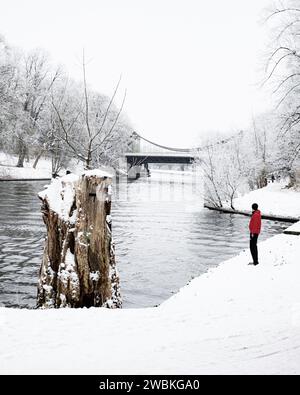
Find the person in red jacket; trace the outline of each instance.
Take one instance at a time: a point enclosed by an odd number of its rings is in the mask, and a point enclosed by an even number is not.
[[[249,224],[250,236],[250,249],[253,260],[253,265],[257,265],[259,264],[258,259],[258,254],[257,243],[258,237],[261,231],[261,213],[258,209],[258,206],[255,202],[252,206],[252,214],[251,219]]]

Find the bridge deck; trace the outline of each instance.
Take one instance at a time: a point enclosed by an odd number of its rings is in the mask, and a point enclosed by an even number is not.
[[[195,160],[195,156],[193,154],[186,152],[164,152],[154,153],[141,152],[137,153],[124,153],[128,163],[134,164],[153,163],[161,163],[190,164]]]
[[[124,155],[127,157],[133,156],[140,157],[145,156],[152,157],[159,156],[163,157],[182,158],[182,157],[189,158],[193,158],[196,156],[188,152],[126,152]]]

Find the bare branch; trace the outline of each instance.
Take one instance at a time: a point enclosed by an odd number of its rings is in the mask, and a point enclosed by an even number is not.
[[[294,56],[298,58],[300,58],[300,56],[294,51],[288,50],[291,51],[280,58],[280,59],[276,61],[274,66],[271,72],[263,83],[262,86],[271,78],[278,66],[281,62],[283,60],[287,57],[290,56]]]
[[[119,80],[116,86],[113,94],[111,98],[107,108],[104,115],[102,123],[100,127],[100,128],[97,133],[93,136],[92,141],[102,132],[104,126],[108,115],[111,107],[113,103],[119,87],[122,77],[121,75],[119,79]]]
[[[89,123],[89,106],[87,89],[86,76],[85,56],[84,49],[83,51],[83,63],[82,61],[83,73],[84,90],[85,104],[85,119],[89,137],[91,140],[91,131]]]
[[[300,83],[297,84],[290,89],[288,91],[276,106],[276,108],[277,110],[284,101],[290,94],[291,93],[298,87],[300,86]]]
[[[59,76],[60,74],[60,69],[57,69],[55,73],[55,74],[51,80],[49,85],[47,88],[46,92],[38,109],[36,112],[35,117],[34,116],[36,122],[37,121],[41,111],[42,111],[44,105],[48,94],[52,88],[55,82]]]
[[[265,69],[266,73],[269,67],[270,63],[275,55],[280,51],[284,50],[285,51],[291,51],[291,49],[287,47],[280,46],[279,48],[278,48],[272,53],[267,61]]]
[[[265,19],[265,23],[266,22],[272,18],[273,16],[287,12],[300,12],[300,9],[296,8],[286,8],[282,9],[278,9],[276,10]]]
[[[95,146],[95,148],[91,151],[93,152],[106,141],[113,131],[118,120],[123,109],[126,98],[127,92],[125,89],[125,91],[121,106],[110,129],[109,131],[101,142]]]
[[[300,22],[300,20],[298,19],[295,20],[288,24],[281,30],[276,39],[277,40],[279,40],[286,31],[295,24]]]
[[[72,150],[78,158],[84,161],[85,160],[84,156],[79,153],[78,152],[78,151],[69,140],[68,131],[71,129],[69,128],[68,130],[66,129],[63,121],[59,111],[54,102],[52,102],[52,105],[56,113],[60,123],[62,129],[64,133],[64,137],[62,137],[62,138]]]
[[[290,75],[283,80],[273,92],[274,95],[289,79],[291,79],[296,76],[300,76],[300,73],[295,73],[291,75]]]
[[[280,134],[279,135],[283,133],[284,134],[291,129],[300,122],[300,113],[297,112],[297,111],[300,107],[298,106],[296,110],[291,114],[287,116],[280,130]]]

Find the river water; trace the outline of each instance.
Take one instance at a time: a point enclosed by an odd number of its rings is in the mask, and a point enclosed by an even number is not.
[[[248,248],[248,217],[224,214],[203,209],[201,186],[190,172],[156,172],[150,177],[145,177],[133,182],[122,181],[115,187],[113,203],[113,233],[116,246],[116,256],[121,282],[121,290],[125,307],[145,307],[157,305],[176,292],[194,277],[204,273],[210,268],[231,257],[243,249]],[[45,230],[40,211],[40,204],[37,193],[44,188],[45,181],[17,182],[0,182],[0,306],[30,308],[35,307],[38,271],[42,256]],[[284,223],[264,220],[261,241],[284,230],[288,225]]]

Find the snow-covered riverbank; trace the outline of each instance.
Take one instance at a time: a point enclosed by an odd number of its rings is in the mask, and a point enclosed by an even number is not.
[[[51,170],[51,161],[44,159],[40,159],[36,169],[33,168],[33,159],[28,162],[24,161],[24,167],[20,168],[16,167],[17,157],[5,154],[0,151],[0,179],[12,179],[16,180],[31,179],[33,180],[38,179],[49,179],[52,177]]]
[[[132,374],[300,374],[300,294],[299,289],[300,267],[299,263],[300,249],[299,236],[281,234],[259,244],[260,266],[248,266],[250,255],[247,245],[240,254],[192,281],[177,294],[157,308],[117,310],[96,309],[32,311],[0,308],[0,372],[8,373]],[[298,211],[295,202],[287,205],[290,209],[287,215],[296,215]],[[254,199],[261,206],[267,189]],[[270,197],[268,203],[270,209],[277,203]],[[280,201],[288,204],[288,197]],[[284,197],[291,192],[283,190]],[[292,226],[299,228],[299,223]]]
[[[286,187],[287,181],[280,181],[282,182],[269,183],[267,187],[255,190],[249,193],[239,197],[234,200],[234,207],[238,210],[247,210],[251,211],[251,207],[253,203],[257,203],[262,213],[269,215],[300,217],[300,191],[296,191],[295,189],[287,189]]]

